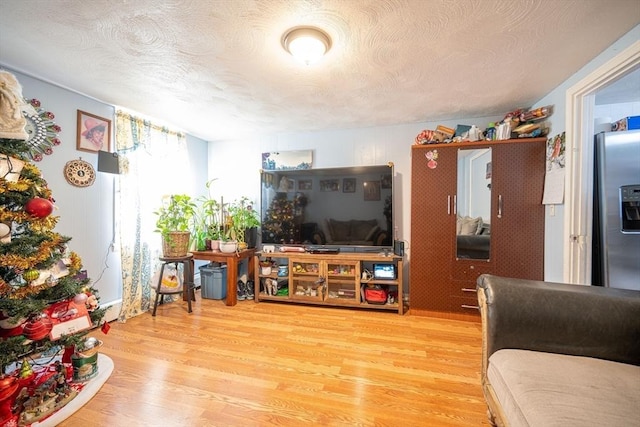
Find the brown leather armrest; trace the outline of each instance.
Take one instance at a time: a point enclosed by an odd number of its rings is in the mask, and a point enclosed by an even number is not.
[[[505,348],[512,348],[600,358],[629,364],[640,365],[640,291],[556,283],[499,277],[490,275],[483,275],[478,278],[477,287],[483,326],[483,363],[496,351]]]

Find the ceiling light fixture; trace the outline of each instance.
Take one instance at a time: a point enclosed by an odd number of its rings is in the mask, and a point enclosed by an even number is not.
[[[331,39],[327,33],[315,27],[303,26],[305,27],[296,27],[289,30],[282,36],[282,45],[286,51],[290,53],[295,59],[307,65],[309,65],[319,60],[331,47]]]

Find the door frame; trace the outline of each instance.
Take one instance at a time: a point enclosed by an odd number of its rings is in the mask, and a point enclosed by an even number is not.
[[[583,284],[591,284],[591,272],[593,175],[594,119],[595,93],[599,90],[628,73],[640,65],[640,41],[637,41],[567,90],[565,99],[566,145],[567,160],[565,189],[567,206],[565,210],[564,217],[563,274],[563,280],[568,283]]]

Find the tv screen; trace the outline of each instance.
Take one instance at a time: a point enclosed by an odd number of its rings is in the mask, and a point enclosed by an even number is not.
[[[318,169],[282,170],[262,170],[261,175],[261,244],[295,244],[359,250],[378,250],[393,247],[393,163],[388,165],[364,166]]]

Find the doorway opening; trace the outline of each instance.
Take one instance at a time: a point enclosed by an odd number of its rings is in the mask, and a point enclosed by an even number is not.
[[[567,163],[566,179],[567,201],[564,218],[564,235],[569,237],[565,241],[563,250],[564,254],[563,279],[566,283],[591,284],[591,253],[593,181],[594,117],[595,98],[597,91],[606,87],[640,67],[640,41],[633,44],[609,61],[584,78],[566,92],[566,124],[567,155],[572,157]]]

